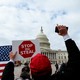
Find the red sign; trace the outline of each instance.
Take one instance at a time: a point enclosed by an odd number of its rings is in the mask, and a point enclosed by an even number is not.
[[[33,43],[30,41],[23,41],[19,46],[19,54],[24,58],[31,57],[35,52],[35,47],[34,43]]]

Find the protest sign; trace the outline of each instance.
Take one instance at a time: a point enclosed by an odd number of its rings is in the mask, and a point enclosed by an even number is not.
[[[42,53],[40,51],[40,47],[39,42],[36,38],[35,40],[16,40],[12,41],[12,50],[14,54],[17,50],[17,54],[15,60],[20,60],[24,59],[29,58],[37,54],[38,53]]]

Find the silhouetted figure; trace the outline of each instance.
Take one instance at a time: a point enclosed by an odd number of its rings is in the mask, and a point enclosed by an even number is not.
[[[55,68],[56,66],[56,71],[54,72],[58,72],[59,66],[57,62],[56,61]]]
[[[67,67],[67,63],[62,63],[59,70],[61,73],[64,73]]]

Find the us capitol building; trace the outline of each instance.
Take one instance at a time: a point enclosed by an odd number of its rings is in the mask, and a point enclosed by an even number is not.
[[[38,39],[40,43],[41,54],[46,55],[49,59],[51,62],[51,63],[55,64],[57,61],[58,64],[62,64],[64,61],[64,63],[68,61],[68,55],[67,51],[56,50],[52,50],[50,47],[50,43],[48,38],[47,37],[44,33],[42,28],[41,26],[41,31],[40,32],[37,36],[36,39]]]
[[[64,63],[68,61],[68,55],[67,51],[56,50],[52,50],[50,47],[50,43],[48,38],[47,37],[44,33],[42,27],[41,28],[40,32],[37,36],[36,39],[38,39],[40,43],[40,47],[41,53],[42,54],[47,56],[51,62],[51,63],[55,64],[57,61],[58,64],[62,64],[64,61]],[[30,61],[30,59],[26,60],[29,61]]]

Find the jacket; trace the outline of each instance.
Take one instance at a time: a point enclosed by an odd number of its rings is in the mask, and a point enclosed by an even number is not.
[[[61,70],[57,72],[57,73],[52,75],[51,78],[52,76],[51,80],[80,80],[80,74],[79,76],[80,70],[80,52],[74,41],[71,39],[67,39],[69,40],[65,41],[65,43],[68,53],[68,62],[66,63],[64,68],[63,71]]]

